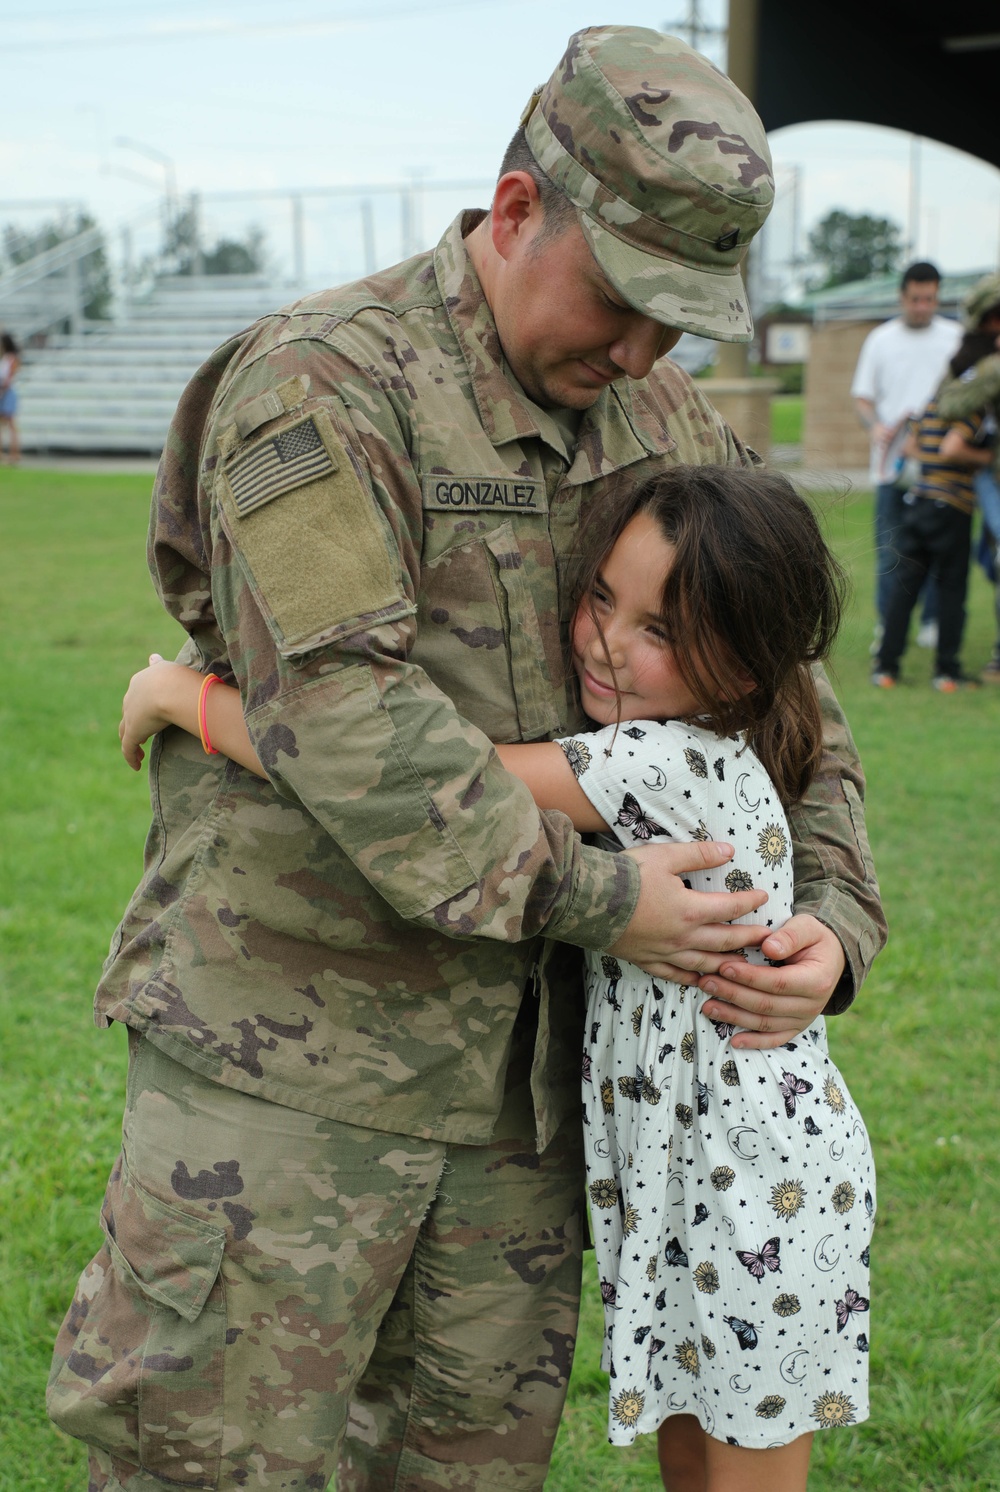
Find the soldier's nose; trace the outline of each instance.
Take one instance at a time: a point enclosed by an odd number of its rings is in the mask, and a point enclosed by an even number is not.
[[[670,340],[663,325],[647,317],[636,315],[629,327],[627,333],[609,347],[609,358],[630,377],[637,380],[647,377],[657,360],[667,348],[665,344]]]

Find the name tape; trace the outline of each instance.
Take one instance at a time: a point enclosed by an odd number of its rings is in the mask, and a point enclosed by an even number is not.
[[[526,514],[545,514],[548,510],[547,495],[543,484],[530,479],[466,476],[423,475],[422,480],[423,505],[425,509],[449,512],[491,510],[501,509]]]

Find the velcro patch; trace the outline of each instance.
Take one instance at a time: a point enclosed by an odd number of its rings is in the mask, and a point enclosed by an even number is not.
[[[326,408],[317,408],[265,439],[231,453],[218,468],[214,488],[222,524],[241,560],[257,602],[283,657],[294,658],[366,627],[381,625],[412,613],[414,608],[404,593],[392,534],[369,490],[362,483]],[[333,400],[347,428],[347,412]],[[281,502],[269,501],[283,493]]]
[[[463,510],[486,511],[505,510],[510,513],[545,514],[548,510],[547,494],[543,484],[532,479],[490,476],[423,475],[422,480],[423,507],[427,510],[454,512]]]
[[[238,516],[242,517],[277,497],[335,472],[337,465],[320,436],[311,415],[256,444],[227,463],[226,473]]]

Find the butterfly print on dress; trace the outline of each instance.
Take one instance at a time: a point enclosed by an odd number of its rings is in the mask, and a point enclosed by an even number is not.
[[[650,817],[644,813],[636,798],[630,793],[626,793],[616,820],[616,824],[630,829],[634,840],[646,841],[655,836],[669,835],[669,832]]]
[[[767,1240],[759,1252],[747,1250],[736,1250],[736,1256],[752,1276],[757,1279],[763,1279],[765,1271],[772,1272],[780,1272],[780,1260],[779,1255],[780,1241],[777,1236]]]
[[[739,1344],[742,1350],[756,1350],[758,1343],[758,1334],[753,1324],[734,1316],[727,1316],[723,1318],[725,1322],[735,1333]]]
[[[689,1261],[688,1256],[681,1246],[676,1236],[666,1243],[664,1251],[665,1260],[668,1265],[674,1267],[689,1267]]]
[[[779,1085],[784,1098],[786,1116],[791,1117],[795,1116],[797,1098],[804,1095],[813,1090],[813,1084],[787,1071],[783,1071],[782,1080]]]
[[[838,1334],[846,1327],[852,1315],[867,1312],[870,1303],[868,1298],[860,1295],[857,1291],[848,1286],[843,1300],[836,1300],[835,1305]]]

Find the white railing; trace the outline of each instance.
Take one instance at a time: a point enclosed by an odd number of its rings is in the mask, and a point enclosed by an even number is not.
[[[8,268],[0,274],[0,322],[25,338],[67,322],[73,332],[78,330],[83,322],[84,286],[82,270],[83,262],[103,246],[104,238],[100,228],[90,228],[23,262]]]
[[[66,327],[73,333],[108,326],[107,321],[89,322],[84,310],[92,287],[84,267],[88,256],[103,248],[111,289],[111,320],[128,323],[133,309],[147,297],[158,278],[178,274],[177,250],[168,255],[164,247],[184,211],[193,219],[196,241],[204,247],[225,238],[242,242],[250,222],[261,231],[266,248],[265,275],[278,285],[297,290],[348,281],[430,246],[459,207],[490,201],[490,180],[439,181],[425,178],[400,182],[216,192],[165,199],[110,231],[92,227],[23,262],[0,271],[0,324],[22,341]],[[201,271],[203,249],[188,247],[187,274]]]

